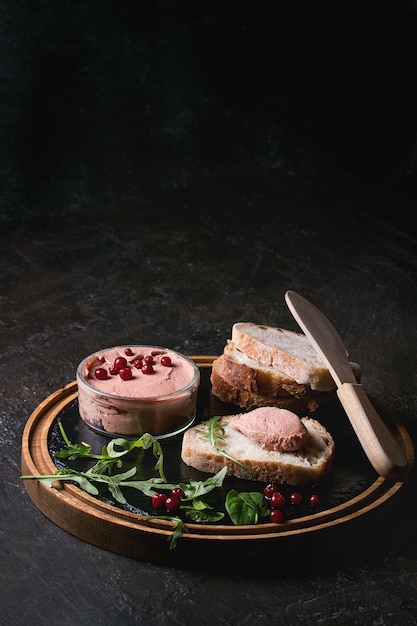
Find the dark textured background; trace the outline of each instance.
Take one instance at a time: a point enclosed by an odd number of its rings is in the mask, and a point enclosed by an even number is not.
[[[139,197],[152,191],[176,189],[238,173],[275,169],[305,174],[365,183],[369,188],[404,199],[416,191],[416,121],[417,97],[413,88],[417,56],[416,13],[413,1],[328,3],[173,1],[80,2],[37,0],[27,3],[4,0],[0,4],[0,215],[3,220],[30,213],[63,212],[73,207]]]

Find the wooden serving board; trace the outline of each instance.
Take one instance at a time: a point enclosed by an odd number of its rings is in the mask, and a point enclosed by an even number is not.
[[[336,439],[335,483],[329,487],[328,506],[299,516],[295,515],[280,524],[266,523],[244,526],[236,526],[229,524],[204,524],[186,523],[186,531],[175,549],[169,550],[169,540],[173,531],[173,523],[165,520],[148,519],[134,510],[125,509],[110,501],[94,497],[72,484],[56,483],[56,488],[49,488],[41,481],[25,479],[24,484],[31,499],[43,514],[62,529],[84,541],[112,552],[148,562],[178,565],[209,562],[216,559],[261,558],[274,551],[279,554],[293,550],[295,540],[303,541],[329,529],[351,522],[383,505],[397,493],[409,477],[414,461],[414,449],[408,433],[402,424],[395,420],[390,420],[390,428],[406,454],[407,464],[401,477],[395,481],[389,481],[379,476],[369,467],[360,450],[351,454],[342,446],[353,446],[357,443],[352,439],[347,418],[343,415],[328,419],[326,426]],[[80,432],[80,441],[96,440],[97,445],[104,446],[108,439],[89,430],[75,414],[77,407],[77,386],[75,380],[46,398],[35,410],[25,426],[22,441],[22,476],[52,475],[57,468],[52,457],[51,440],[59,419],[76,422],[74,432]],[[237,412],[237,408],[219,402],[210,393],[209,375],[214,356],[192,356],[202,374],[197,420],[204,420],[214,415]],[[175,453],[173,464],[185,466],[180,468],[181,477],[188,470],[179,457],[181,435],[171,446]],[[341,495],[336,493],[349,481],[354,485]],[[244,481],[239,481],[239,487],[245,491]]]

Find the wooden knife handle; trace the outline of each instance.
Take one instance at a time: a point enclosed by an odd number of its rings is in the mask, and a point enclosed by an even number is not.
[[[363,388],[360,384],[345,383],[337,389],[338,396],[350,420],[358,438],[369,460],[377,472],[385,478],[394,478],[398,471],[406,466],[406,458],[402,449],[375,409]]]

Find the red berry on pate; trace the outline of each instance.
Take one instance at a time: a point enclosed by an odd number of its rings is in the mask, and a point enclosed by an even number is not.
[[[123,368],[127,367],[127,361],[125,357],[119,356],[114,361],[114,367],[120,371]]]
[[[108,378],[108,374],[105,368],[97,368],[94,373],[95,373],[95,377],[99,380],[105,380]]]
[[[133,378],[133,374],[131,369],[127,367],[120,369],[119,374],[120,378],[125,381],[132,380]]]

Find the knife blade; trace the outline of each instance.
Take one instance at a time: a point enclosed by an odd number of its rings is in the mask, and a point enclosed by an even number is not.
[[[293,291],[287,291],[285,295],[286,302],[293,316],[327,366],[337,387],[337,394],[364,451],[375,470],[382,476],[386,478],[395,478],[406,465],[405,453],[377,412],[367,395],[361,384],[357,382],[353,373],[343,341],[333,325],[320,310],[302,296]]]

